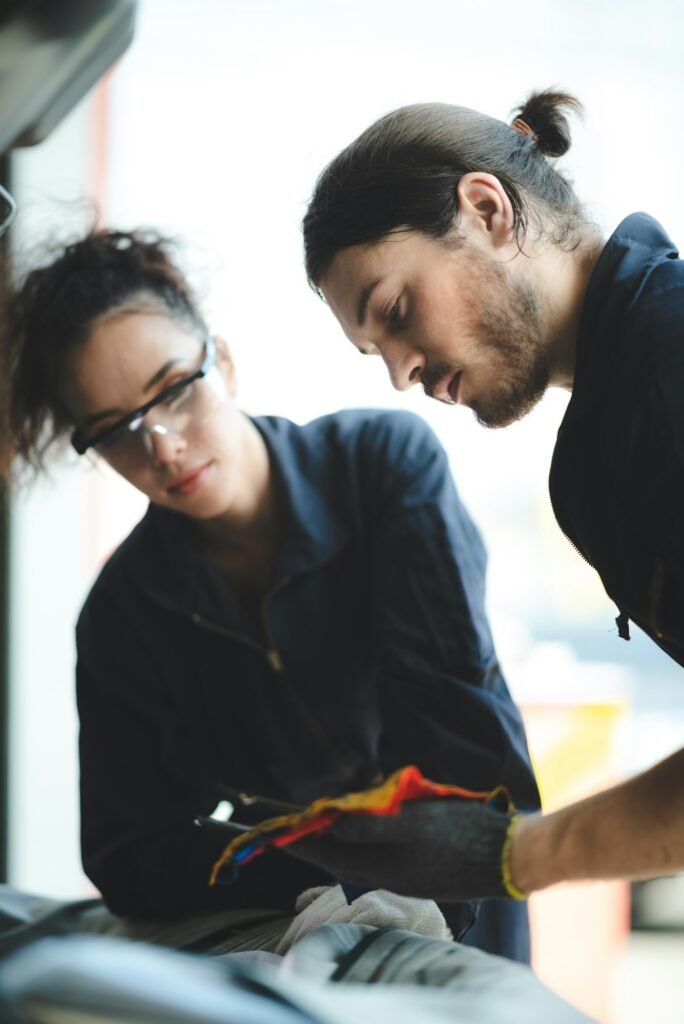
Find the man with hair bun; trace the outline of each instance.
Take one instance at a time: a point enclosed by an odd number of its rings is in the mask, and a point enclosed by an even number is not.
[[[553,457],[549,488],[558,523],[585,559],[595,567],[616,607],[619,635],[628,640],[631,619],[680,665],[684,656],[684,264],[661,225],[642,212],[628,216],[606,242],[586,216],[571,186],[547,158],[563,155],[570,146],[568,115],[581,109],[575,97],[549,90],[530,95],[510,125],[469,109],[431,103],[399,109],[376,122],[331,162],[319,178],[304,221],[307,276],[313,288],[325,299],[348,337],[362,353],[382,356],[397,390],[420,383],[430,398],[470,407],[483,425],[500,428],[523,417],[552,385],[572,391]],[[341,822],[327,839],[299,844],[290,850],[353,881],[444,900],[507,895],[516,898],[565,880],[612,878],[643,879],[684,871],[684,753],[682,749],[638,777],[556,812],[506,818],[493,810],[447,801],[405,807],[400,817]]]

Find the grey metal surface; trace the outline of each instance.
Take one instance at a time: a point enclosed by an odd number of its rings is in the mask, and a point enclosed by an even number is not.
[[[0,154],[18,146],[32,145],[41,142],[98,81],[125,50],[132,38],[137,0],[31,0],[23,3],[0,7]]]
[[[9,573],[8,569],[9,555],[9,499],[4,487],[0,482],[0,882],[7,881],[8,821],[8,800],[9,786],[8,782],[9,658]],[[6,235],[0,238],[0,317],[6,283],[5,269],[8,256],[8,239]],[[0,180],[5,186],[9,185],[9,159],[0,155]],[[0,406],[0,430],[3,421]],[[0,386],[0,403],[3,400]],[[3,365],[0,360],[0,374]]]

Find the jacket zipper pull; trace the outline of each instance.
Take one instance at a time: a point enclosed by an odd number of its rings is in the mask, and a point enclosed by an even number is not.
[[[618,630],[618,634],[621,639],[628,641],[630,640],[629,619],[626,613],[621,610],[615,620]]]
[[[279,673],[283,671],[283,663],[279,653],[276,649],[272,648],[266,651],[267,660],[270,667],[274,672]]]

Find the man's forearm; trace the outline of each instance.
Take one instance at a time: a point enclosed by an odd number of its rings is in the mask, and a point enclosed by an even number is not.
[[[513,834],[510,853],[510,876],[515,886],[524,892],[530,893],[562,881],[617,878],[636,879],[662,876],[684,871],[684,749],[650,769],[622,784],[548,815],[531,815],[520,819]]]

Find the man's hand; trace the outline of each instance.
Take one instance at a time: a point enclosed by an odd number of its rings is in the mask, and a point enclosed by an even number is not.
[[[684,748],[647,771],[621,784],[549,814],[524,815],[511,826],[510,816],[480,802],[451,799],[406,802],[398,816],[344,815],[323,838],[305,840],[284,849],[327,870],[341,880],[443,902],[519,896],[565,881],[620,878],[647,879],[684,871]]]
[[[527,892],[537,891],[559,882],[595,879],[649,879],[684,871],[684,748],[648,770],[624,782],[549,814],[525,816],[515,829],[510,849],[509,865],[512,882]]]
[[[458,902],[471,899],[506,898],[508,894],[503,884],[502,855],[512,817],[479,802],[454,799],[407,801],[398,815],[381,816],[368,814],[343,815],[324,836],[317,839],[306,839],[282,848],[293,855],[325,869],[340,880],[374,888],[384,888],[404,895],[446,902]]]

